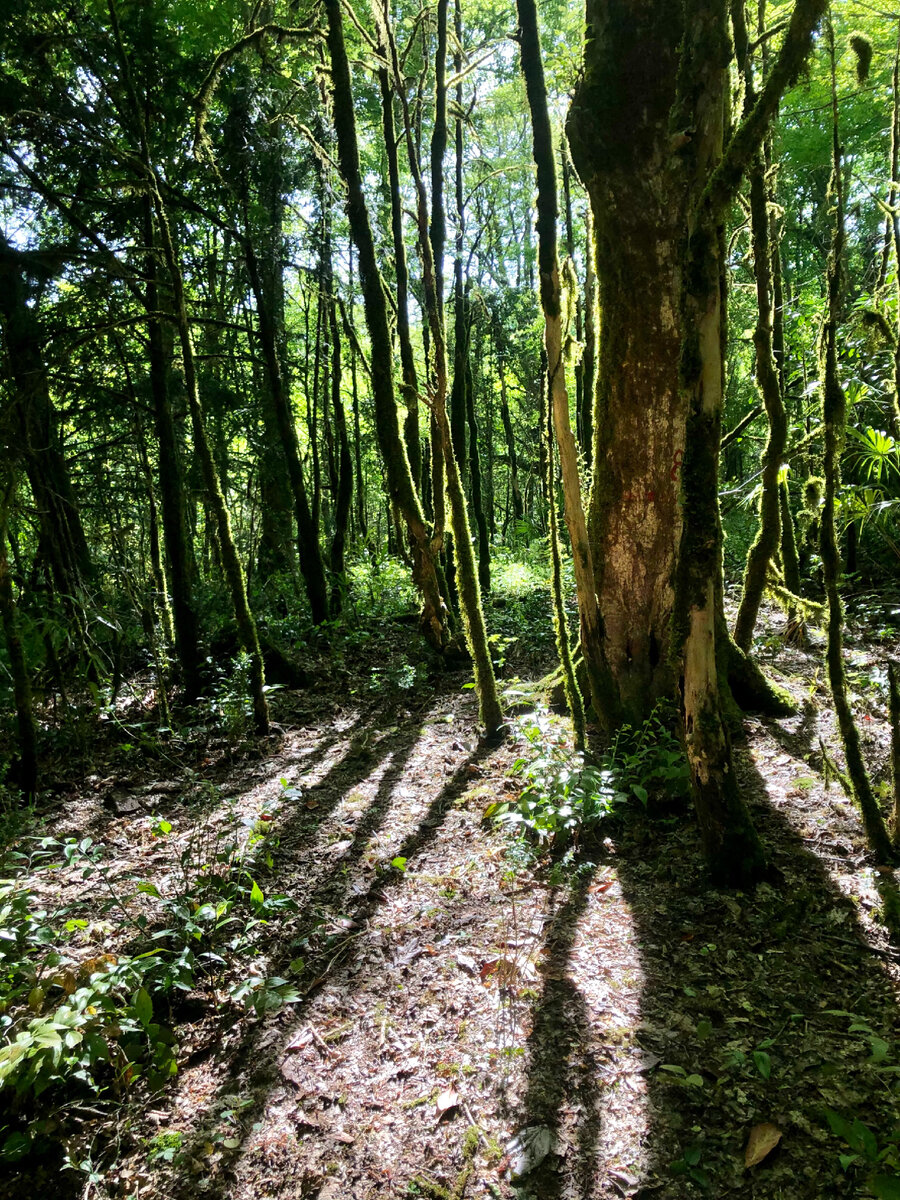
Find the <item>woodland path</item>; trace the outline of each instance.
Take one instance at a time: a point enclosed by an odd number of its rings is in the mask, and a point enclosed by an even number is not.
[[[805,700],[799,716],[781,721],[747,720],[748,742],[737,749],[741,780],[779,875],[752,895],[706,890],[694,822],[684,809],[616,818],[604,838],[555,874],[480,816],[487,803],[519,786],[508,774],[523,742],[480,747],[464,674],[445,676],[428,690],[354,698],[344,677],[315,693],[282,693],[277,706],[283,734],[259,760],[215,767],[246,814],[268,813],[280,840],[267,889],[294,897],[300,910],[285,919],[269,947],[268,974],[287,975],[300,956],[303,1001],[252,1021],[208,993],[190,998],[179,1015],[180,1073],[167,1092],[125,1111],[96,1196],[351,1200],[407,1196],[563,1198],[734,1196],[792,1200],[863,1196],[864,1164],[842,1168],[838,1155],[851,1153],[829,1128],[823,1108],[863,1119],[884,1149],[900,1116],[896,1093],[899,957],[880,918],[896,904],[896,875],[877,871],[864,853],[858,819],[836,785],[824,789],[817,740],[830,732],[826,697],[813,679],[812,659],[797,652],[792,687]],[[83,833],[93,804],[92,828],[123,860],[147,853],[147,815],[111,816],[99,797],[86,801],[66,822]],[[782,1140],[760,1165],[745,1170],[743,1154],[754,1125],[776,1125]],[[530,1128],[547,1157],[517,1181],[511,1137]],[[176,837],[198,821],[184,802],[157,796]],[[182,1134],[174,1163],[153,1154],[161,1134]],[[878,698],[866,701],[870,737],[884,737]],[[876,664],[882,652],[857,650],[857,665]],[[51,1195],[59,1184],[35,1179],[36,1194]]]

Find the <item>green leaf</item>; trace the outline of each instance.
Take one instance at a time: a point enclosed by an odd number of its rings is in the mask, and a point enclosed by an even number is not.
[[[832,1109],[826,1107],[824,1111],[826,1119],[833,1133],[850,1144],[851,1142],[851,1125],[845,1118]]]
[[[860,1150],[871,1160],[877,1159],[878,1153],[878,1145],[876,1137],[868,1127],[857,1118],[852,1122],[850,1144],[852,1148]]]
[[[876,1036],[870,1037],[870,1044],[872,1053],[868,1061],[874,1064],[882,1063],[890,1053],[890,1046],[888,1042]]]
[[[0,1147],[0,1159],[7,1162],[17,1162],[29,1152],[31,1143],[29,1138],[19,1132],[13,1132],[7,1136]]]
[[[264,894],[256,881],[253,881],[253,883],[250,895],[250,902],[256,909],[262,906],[264,902]]]
[[[878,1200],[900,1200],[900,1177],[884,1175],[878,1175],[872,1180],[871,1187]]]
[[[851,1165],[858,1160],[860,1156],[856,1154],[840,1154],[838,1157],[843,1171],[846,1172]]]
[[[401,872],[405,872],[407,867],[407,858],[401,856],[397,856],[391,862],[391,866]]]
[[[145,1027],[152,1021],[153,1011],[152,1001],[148,993],[145,988],[140,987],[135,994],[132,1003],[135,1015],[138,1021]]]
[[[768,1080],[771,1075],[771,1060],[769,1055],[763,1051],[755,1050],[752,1054],[753,1061],[760,1074],[764,1079]]]
[[[142,881],[137,886],[137,893],[146,894],[159,898],[160,897],[160,893],[157,887],[152,882],[146,881]]]

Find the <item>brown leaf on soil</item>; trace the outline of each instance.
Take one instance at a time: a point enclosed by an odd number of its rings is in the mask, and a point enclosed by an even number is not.
[[[763,1160],[777,1145],[782,1137],[782,1131],[773,1124],[765,1121],[752,1127],[745,1152],[744,1163],[745,1168],[753,1167]]]

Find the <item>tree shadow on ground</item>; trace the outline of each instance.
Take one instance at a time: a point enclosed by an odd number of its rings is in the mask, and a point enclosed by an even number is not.
[[[694,823],[688,814],[661,823],[638,815],[623,827],[610,861],[630,913],[642,977],[639,1014],[624,1038],[603,1024],[591,989],[606,970],[598,945],[590,970],[573,971],[569,953],[577,937],[588,944],[597,938],[603,899],[578,884],[550,927],[549,958],[560,966],[546,981],[528,1046],[529,1079],[519,1124],[569,1125],[561,1157],[523,1179],[519,1196],[570,1200],[628,1195],[673,1200],[694,1196],[736,1196],[769,1200],[816,1200],[863,1196],[873,1168],[862,1155],[843,1169],[838,1156],[853,1151],[831,1131],[825,1109],[866,1123],[880,1152],[891,1143],[900,1112],[895,1080],[900,1013],[887,962],[864,943],[856,907],[791,824],[783,797],[771,797],[747,750],[736,751],[737,777],[782,882],[745,894],[708,888]],[[621,1089],[628,1082],[634,1095],[625,1104],[645,1114],[631,1122],[645,1133],[624,1147],[605,1140],[604,1111],[623,1104]],[[781,1141],[759,1166],[744,1169],[744,1152],[752,1127],[766,1121],[778,1127]],[[616,1042],[617,1071],[606,1071],[610,1039]],[[641,1064],[627,1078],[629,1056]]]
[[[563,1196],[564,1176],[558,1171],[566,1125],[574,1126],[573,1155],[567,1171],[576,1190],[569,1192],[587,1200],[594,1195],[595,1168],[602,1118],[598,1085],[600,1066],[593,1045],[591,1018],[584,996],[570,977],[571,956],[581,918],[587,905],[593,870],[581,871],[577,881],[562,904],[555,888],[548,907],[551,919],[547,927],[541,971],[544,981],[542,994],[534,1009],[534,1023],[525,1048],[529,1059],[527,1090],[522,1104],[524,1129],[549,1129],[551,1137],[551,1153],[527,1175],[528,1190],[546,1200],[555,1200]]]
[[[364,765],[344,758],[315,787],[317,806],[312,817],[317,828],[324,823],[323,807],[332,811],[347,791],[382,768],[375,792],[349,837],[338,842],[340,853],[332,857],[311,853],[310,834],[312,828],[302,807],[289,816],[280,834],[285,844],[304,843],[303,874],[293,877],[282,875],[272,885],[292,890],[300,905],[292,937],[275,945],[268,966],[269,975],[285,975],[301,948],[306,960],[304,975],[299,985],[303,1000],[276,1017],[245,1027],[237,1043],[232,1043],[216,1094],[204,1106],[212,1115],[237,1092],[244,1099],[240,1121],[247,1128],[263,1114],[270,1094],[280,1083],[288,1031],[302,1027],[321,987],[329,982],[351,997],[356,987],[351,960],[356,944],[394,888],[402,886],[404,873],[390,864],[400,858],[411,865],[436,837],[446,815],[471,782],[471,770],[489,751],[488,746],[475,747],[454,769],[444,785],[433,795],[425,811],[405,836],[374,869],[363,860],[374,838],[386,828],[391,817],[404,818],[394,788],[403,779],[422,732],[417,722],[383,735],[364,755]],[[200,1116],[195,1138],[185,1148],[184,1160],[187,1165],[209,1135]],[[188,1193],[193,1185],[184,1173],[175,1184],[175,1194]],[[337,932],[329,934],[326,914],[339,919]]]

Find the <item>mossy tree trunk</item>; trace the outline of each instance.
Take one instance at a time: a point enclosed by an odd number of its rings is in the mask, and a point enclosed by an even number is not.
[[[564,357],[561,284],[557,248],[557,194],[555,160],[540,45],[535,0],[517,0],[521,62],[530,109],[533,134],[533,153],[537,175],[537,220],[540,296],[544,319],[544,343],[547,360],[549,402],[560,456],[565,516],[572,547],[581,626],[581,641],[595,712],[602,722],[612,724],[618,716],[604,651],[593,560],[582,499],[576,442],[571,429]],[[547,501],[552,506],[552,494]]]
[[[727,640],[720,637],[721,535],[718,508],[718,458],[723,392],[724,218],[784,91],[804,62],[825,0],[798,0],[780,50],[757,101],[725,144],[724,127],[730,45],[726,5],[715,0],[588,0],[585,71],[567,120],[574,160],[590,195],[594,218],[601,319],[591,519],[592,541],[597,560],[603,646],[619,708],[632,719],[643,719],[658,697],[677,691],[703,844],[715,877],[745,883],[763,870],[764,857],[735,784],[721,683]]]
[[[51,394],[43,356],[42,335],[36,310],[29,305],[28,253],[19,252],[0,234],[0,327],[3,333],[7,372],[14,388],[9,423],[14,455],[20,460],[31,487],[41,529],[43,549],[48,558],[56,590],[69,606],[81,607],[84,590],[94,576],[93,566],[64,450],[58,415]]]
[[[811,33],[824,7],[824,0],[799,0],[756,104],[734,132],[720,161],[713,154],[697,165],[698,123],[710,120],[709,108],[723,102],[723,78],[730,52],[726,29],[708,45],[698,44],[713,17],[724,30],[723,4],[709,0],[684,6],[675,0],[588,0],[585,70],[566,121],[574,162],[588,191],[593,212],[600,319],[589,527],[602,623],[602,648],[612,677],[612,700],[629,720],[643,720],[659,698],[673,694],[680,654],[672,639],[676,563],[682,538],[681,480],[691,389],[684,387],[682,361],[688,343],[681,283],[690,259],[699,252],[684,239],[688,227],[709,238],[718,218],[698,224],[701,199],[720,213],[733,198],[789,80],[795,78],[809,50]],[[679,64],[713,62],[715,70],[688,88]],[[689,318],[699,320],[705,311],[698,301]],[[706,535],[716,542],[718,530],[710,525]]]
[[[762,455],[761,492],[759,507],[759,529],[747,557],[741,599],[735,622],[734,640],[743,651],[749,652],[767,579],[769,564],[777,555],[781,538],[781,508],[779,490],[779,476],[788,438],[788,422],[782,394],[782,385],[774,350],[775,308],[771,246],[767,164],[761,146],[753,156],[748,173],[751,232],[757,304],[757,319],[754,336],[756,378],[768,420],[768,438]],[[735,45],[745,89],[744,109],[749,112],[755,100],[752,61],[741,2],[734,5]]]
[[[293,409],[279,351],[277,325],[264,288],[263,278],[253,242],[247,236],[243,243],[249,281],[256,305],[259,336],[267,379],[268,402],[271,407],[292,495],[296,523],[299,563],[309,602],[313,623],[318,624],[328,618],[328,598],[326,578],[318,536],[318,525],[309,502],[303,470]]]
[[[576,434],[579,447],[583,456],[589,461],[592,433],[591,400],[584,387],[584,358],[581,352],[576,362],[574,370],[575,395]],[[564,136],[560,139],[560,148],[564,201],[566,253],[574,269],[575,259],[575,243],[572,198],[572,173],[567,142]],[[575,339],[580,347],[583,341],[583,305],[581,291],[578,288],[575,300]]]
[[[443,160],[447,142],[445,68],[446,64],[448,0],[438,0],[438,41],[435,64],[435,120],[431,148],[432,207],[430,224],[427,201],[418,152],[413,139],[413,125],[403,89],[397,47],[385,15],[385,34],[390,50],[393,77],[402,104],[408,157],[416,195],[416,218],[424,297],[424,306],[428,324],[433,372],[430,382],[432,415],[432,445],[438,452],[445,482],[456,567],[456,581],[467,646],[472,657],[481,719],[489,738],[499,734],[503,719],[489,647],[463,484],[453,448],[453,438],[447,407],[447,352],[442,293],[442,281],[446,227],[443,205]],[[438,527],[438,485],[441,477],[438,461],[433,457],[432,466],[436,523]]]
[[[839,590],[841,567],[835,520],[835,508],[840,479],[840,457],[845,434],[846,399],[840,379],[838,363],[838,339],[842,306],[844,259],[846,248],[844,201],[835,64],[834,33],[829,20],[827,35],[831,60],[832,86],[832,171],[829,196],[834,212],[834,223],[827,270],[827,306],[820,339],[819,351],[824,433],[823,459],[824,493],[820,525],[820,549],[828,613],[826,629],[826,664],[835,713],[853,794],[861,813],[868,843],[881,862],[893,862],[895,853],[864,762],[859,734],[847,694],[843,660],[843,613]]]
[[[26,799],[31,798],[37,790],[38,777],[37,726],[34,718],[31,685],[24,648],[19,630],[7,549],[7,516],[14,489],[14,483],[11,477],[6,480],[0,511],[0,621],[6,645],[18,729],[19,763],[17,782]]]
[[[371,346],[371,380],[376,420],[376,433],[384,462],[388,497],[400,510],[409,532],[414,559],[413,574],[423,600],[421,623],[424,634],[434,647],[443,653],[451,640],[446,610],[440,591],[433,549],[401,434],[394,389],[392,341],[382,280],[378,268],[374,242],[363,191],[349,66],[344,41],[340,0],[325,0],[334,105],[333,111],[340,169],[347,189],[347,211],[351,234],[357,249],[365,315]]]
[[[500,387],[500,410],[508,458],[510,491],[514,519],[517,523],[523,519],[525,511],[519,476],[518,458],[509,405],[505,356],[503,350],[498,347],[498,371]]]
[[[250,660],[250,679],[255,727],[260,734],[268,733],[269,719],[265,690],[264,666],[255,621],[248,602],[244,572],[232,534],[231,523],[214,456],[208,439],[197,378],[195,357],[185,297],[183,278],[173,242],[167,213],[152,170],[148,161],[147,173],[161,245],[171,282],[173,295],[173,312],[179,336],[187,399],[191,419],[194,447],[204,486],[206,506],[217,540],[240,641]]]
[[[406,408],[404,435],[411,474],[415,485],[419,489],[422,472],[422,451],[419,427],[419,397],[417,373],[409,323],[409,278],[404,235],[403,210],[394,115],[394,93],[387,64],[389,53],[382,30],[380,49],[384,62],[378,73],[382,110],[382,118],[390,194],[391,224],[396,290],[396,326],[400,352],[402,385],[401,390]]]
[[[550,378],[545,366],[541,406],[541,421],[542,437],[546,446],[546,471],[545,486],[547,497],[551,567],[550,590],[557,649],[562,675],[564,692],[572,720],[575,748],[581,752],[585,749],[586,736],[584,704],[578,682],[570,643],[562,580],[562,559],[558,525],[556,489],[554,483],[554,436],[552,415],[550,409]]]
[[[161,513],[168,572],[175,646],[186,701],[192,702],[201,690],[199,630],[194,593],[196,568],[191,537],[181,441],[175,420],[168,382],[168,357],[163,326],[160,320],[151,317],[148,322],[149,381],[157,446]],[[151,197],[143,197],[144,217],[146,300],[149,313],[157,313],[161,307],[158,281],[159,267]]]

